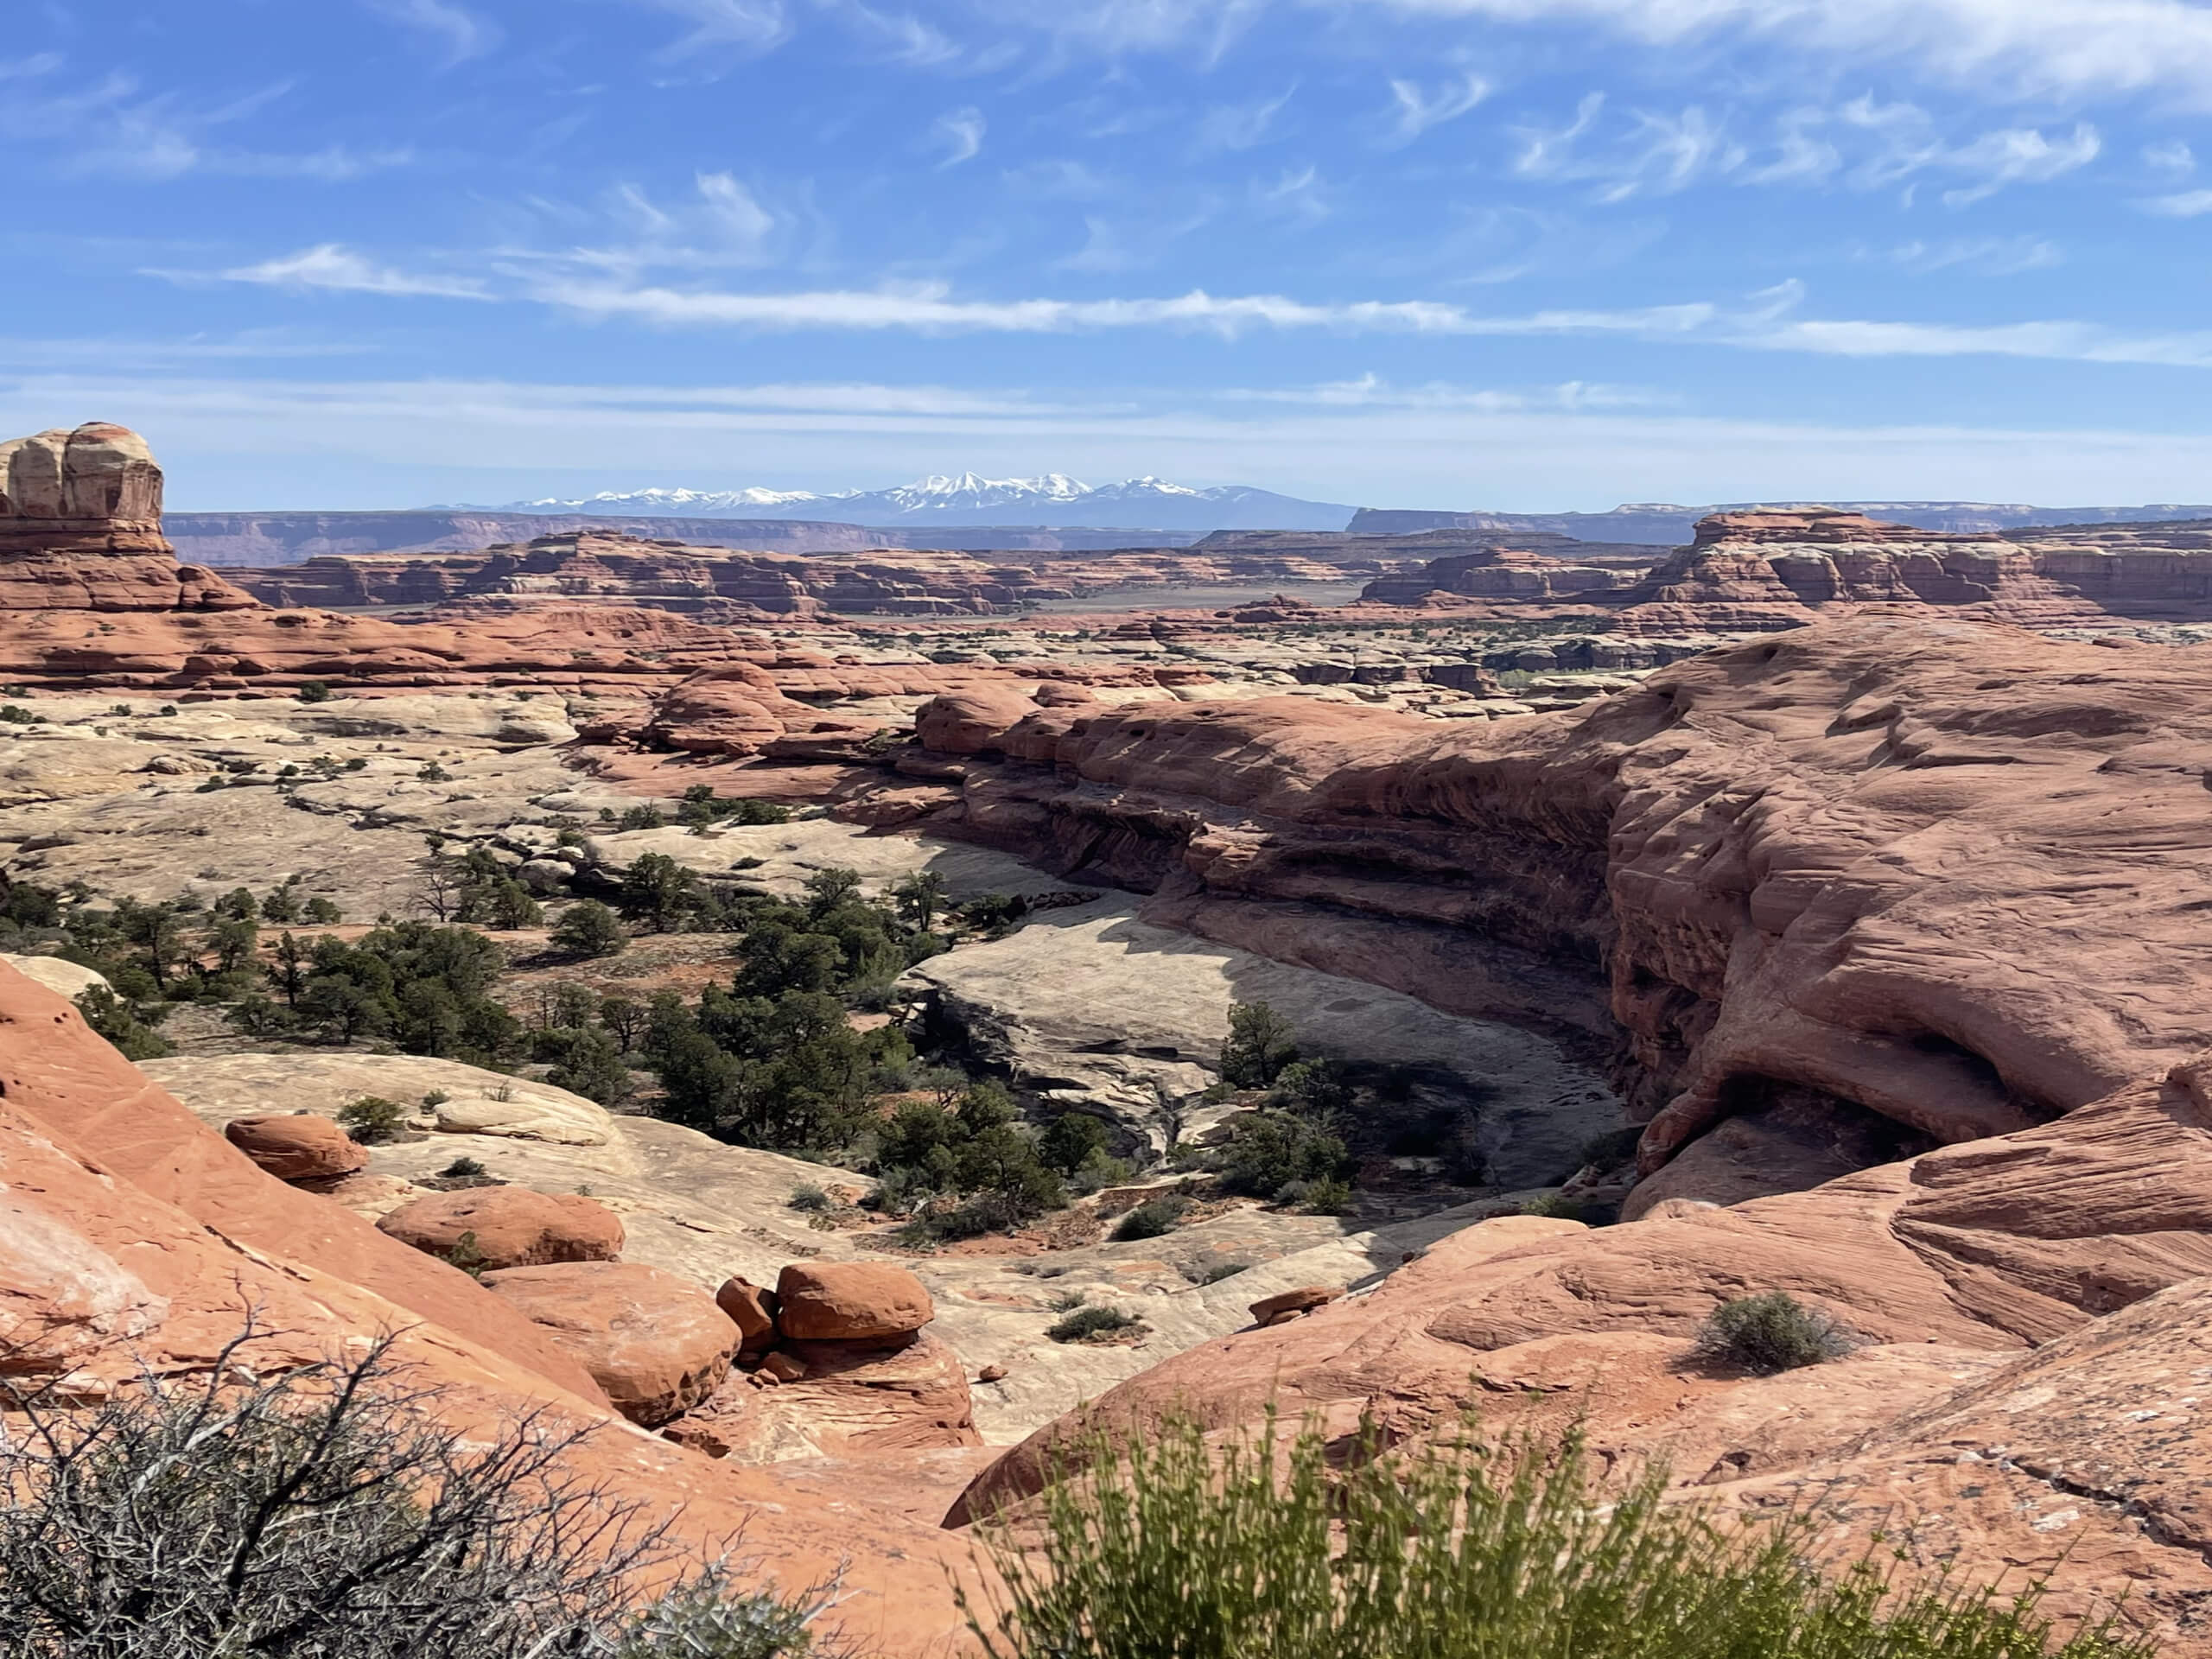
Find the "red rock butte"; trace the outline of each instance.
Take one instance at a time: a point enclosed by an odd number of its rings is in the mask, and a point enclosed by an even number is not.
[[[179,564],[162,530],[162,474],[143,437],[124,427],[95,421],[70,430],[58,429],[0,443],[0,610],[201,611],[253,608],[258,602],[201,566]]]

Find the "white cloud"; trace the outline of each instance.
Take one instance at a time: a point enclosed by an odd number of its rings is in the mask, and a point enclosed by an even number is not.
[[[2212,212],[2212,189],[2198,189],[2142,200],[2138,204],[2145,211],[2158,216],[2171,218],[2196,218]]]
[[[2187,175],[2195,170],[2196,162],[2191,148],[2185,141],[2175,140],[2145,146],[2141,152],[2144,162],[2153,169],[2179,177]]]
[[[449,66],[494,51],[504,37],[498,25],[448,0],[364,0],[371,10],[402,26],[415,29],[443,43],[445,62]]]
[[[748,54],[772,50],[787,38],[791,29],[782,0],[631,0],[633,3],[673,16],[691,25],[690,31],[666,46],[658,55],[672,61],[705,52],[734,52]]]
[[[1983,200],[2009,184],[2018,182],[2044,183],[2086,165],[2099,155],[2101,146],[2097,130],[2085,123],[2077,124],[2069,137],[2056,141],[2032,129],[2012,129],[1985,134],[1972,143],[1948,154],[1943,165],[1955,170],[1981,174],[1981,180],[1974,186],[1946,192],[1943,199],[1948,205],[1962,206]]]
[[[371,294],[395,297],[432,297],[486,300],[493,296],[474,279],[416,276],[378,264],[337,244],[324,244],[257,264],[228,269],[213,275],[216,280],[300,289]],[[207,280],[205,274],[153,271],[174,280]]]
[[[1873,60],[1896,61],[1986,94],[2088,98],[2159,92],[2212,106],[2212,10],[2190,0],[1305,0],[1305,3],[1334,11],[1371,10],[1528,23],[1592,22],[1653,45],[1673,45],[1704,36],[1732,36]]]
[[[1955,209],[1980,201],[2013,184],[2045,184],[2086,166],[2101,152],[2098,130],[2085,122],[2055,136],[2033,128],[1993,129],[1955,143],[1944,137],[1926,110],[1908,103],[1880,104],[1866,94],[1832,108],[1799,106],[1774,117],[1770,140],[1740,139],[1729,134],[1726,119],[1693,105],[1676,113],[1637,111],[1618,130],[1607,130],[1605,95],[1593,92],[1580,100],[1573,121],[1554,128],[1525,127],[1516,130],[1522,144],[1514,169],[1523,177],[1594,185],[1593,199],[1606,204],[1678,192],[1698,183],[1723,180],[1746,186],[1820,186],[1836,181],[1856,191],[1887,188],[1928,173],[1952,175],[1967,181],[1944,194],[1944,201]]]
[[[1951,238],[1931,242],[1916,240],[1890,248],[1884,257],[1903,269],[1922,273],[1966,266],[1987,275],[2008,275],[2063,264],[2063,251],[2052,241],[2032,235],[2005,238]]]
[[[1535,389],[1508,390],[1463,387],[1437,381],[1408,387],[1389,385],[1370,372],[1354,380],[1283,388],[1228,390],[1217,394],[1224,402],[1310,405],[1318,407],[1479,410],[1592,410],[1664,405],[1680,401],[1669,394],[1577,380]]]
[[[882,13],[855,0],[843,0],[834,8],[847,28],[870,42],[885,60],[912,67],[938,68],[962,63],[967,55],[960,45],[939,29],[912,15]],[[1003,48],[982,55],[1001,65],[1007,59]]]
[[[1230,151],[1251,149],[1268,139],[1276,116],[1287,106],[1297,90],[1294,83],[1279,96],[1243,104],[1211,107],[1201,118],[1197,126],[1196,146],[1201,152]]]
[[[954,167],[973,159],[981,152],[987,127],[985,117],[979,108],[969,106],[939,117],[931,125],[927,142],[931,148],[940,148],[944,151],[938,164],[940,169]]]
[[[1431,94],[1421,83],[1409,79],[1392,79],[1389,84],[1395,106],[1392,115],[1395,142],[1407,144],[1433,127],[1457,119],[1476,108],[1491,93],[1491,85],[1478,75],[1469,72]]]
[[[1286,168],[1272,181],[1255,181],[1251,188],[1252,200],[1261,212],[1301,225],[1312,226],[1329,218],[1334,210],[1330,199],[1332,192],[1316,167],[1311,164],[1300,168]]]

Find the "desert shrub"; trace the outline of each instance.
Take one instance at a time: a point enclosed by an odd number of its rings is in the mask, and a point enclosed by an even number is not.
[[[1351,1205],[1351,1190],[1348,1183],[1340,1179],[1331,1177],[1302,1183],[1303,1190],[1296,1200],[1298,1206],[1307,1213],[1317,1215],[1338,1215],[1344,1213]]]
[[[808,1183],[794,1187],[787,1200],[788,1208],[810,1214],[822,1212],[830,1208],[831,1201],[826,1191],[818,1185]]]
[[[1204,1267],[1196,1282],[1203,1286],[1214,1284],[1248,1270],[1250,1264],[1239,1261],[1223,1261],[1211,1263]]]
[[[1695,1348],[1700,1357],[1740,1367],[1756,1374],[1768,1375],[1816,1364],[1845,1356],[1855,1345],[1850,1334],[1820,1310],[1807,1307],[1784,1292],[1776,1291],[1724,1302],[1707,1319],[1699,1332]]]
[[[1623,1493],[1598,1494],[1580,1442],[1510,1444],[1491,1455],[1471,1433],[1426,1452],[1384,1458],[1375,1430],[1344,1467],[1344,1450],[1313,1427],[1287,1439],[1276,1429],[1220,1447],[1189,1419],[1170,1421],[1118,1451],[1100,1439],[1078,1448],[1088,1471],[1051,1485],[1040,1500],[1042,1542],[1027,1550],[995,1524],[983,1529],[1003,1589],[961,1600],[988,1659],[2149,1659],[2148,1644],[2123,1639],[2109,1618],[2063,1639],[2037,1609],[2037,1591],[2009,1599],[1906,1582],[1887,1551],[1823,1580],[1808,1567],[1802,1523],[1721,1529],[1694,1508],[1664,1502],[1665,1476],[1655,1472]]]
[[[520,1659],[552,1653],[744,1659],[818,1654],[808,1625],[827,1602],[818,1592],[791,1603],[742,1590],[722,1567],[692,1578],[640,1611],[629,1608],[636,1579],[674,1561],[664,1532],[570,1471],[575,1447],[590,1435],[533,1414],[480,1439],[457,1439],[436,1414],[440,1394],[391,1363],[389,1338],[349,1365],[278,1366],[255,1381],[253,1332],[225,1350],[205,1379],[147,1375],[101,1405],[59,1408],[17,1391],[0,1465],[0,1649],[16,1659],[180,1659],[259,1654],[283,1659],[403,1654],[412,1659]]]
[[[337,1119],[354,1141],[366,1145],[380,1144],[395,1139],[406,1125],[407,1109],[397,1103],[382,1096],[365,1096],[350,1102],[340,1110]]]
[[[487,1173],[486,1166],[475,1158],[464,1155],[454,1160],[436,1173],[441,1178],[451,1179],[472,1179],[484,1177]]]
[[[1046,1329],[1046,1335],[1052,1340],[1061,1343],[1077,1343],[1130,1332],[1142,1324],[1137,1318],[1116,1308],[1102,1306],[1084,1306],[1076,1307]]]
[[[1300,1056],[1296,1038],[1289,1021],[1263,1001],[1232,1004],[1229,1020],[1229,1033],[1221,1047],[1218,1064],[1222,1079],[1237,1088],[1268,1088]]]
[[[1186,1201],[1179,1197],[1167,1196],[1143,1201],[1124,1214],[1111,1231],[1111,1239],[1119,1242],[1140,1241],[1164,1236],[1173,1230],[1187,1206]]]
[[[326,681],[310,680],[302,683],[296,694],[296,699],[302,703],[316,703],[329,701],[334,694]]]
[[[1223,1185],[1230,1192],[1271,1198],[1292,1185],[1343,1179],[1351,1164],[1344,1141],[1320,1126],[1289,1113],[1258,1113],[1241,1125],[1215,1160]]]
[[[152,1027],[168,1014],[168,1006],[158,1003],[144,1007],[119,996],[108,988],[98,984],[88,986],[74,1001],[88,1026],[130,1060],[162,1058],[173,1052],[172,1047]]]
[[[1042,1132],[1038,1139],[1040,1157],[1052,1167],[1066,1175],[1072,1175],[1096,1153],[1103,1153],[1108,1144],[1108,1130],[1097,1118],[1084,1113],[1070,1111],[1060,1114]]]
[[[551,933],[550,941],[555,948],[569,954],[588,958],[600,958],[620,953],[628,942],[613,912],[598,900],[584,899],[567,906]]]
[[[482,1249],[477,1234],[471,1230],[463,1231],[450,1248],[443,1253],[443,1259],[450,1265],[477,1279],[493,1265],[493,1259]]]
[[[1071,1190],[1080,1195],[1088,1195],[1108,1186],[1123,1184],[1132,1178],[1134,1172],[1128,1161],[1114,1157],[1100,1147],[1092,1150],[1066,1179]]]

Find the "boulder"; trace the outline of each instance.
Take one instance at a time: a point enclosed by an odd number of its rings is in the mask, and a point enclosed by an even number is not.
[[[741,1347],[748,1351],[764,1349],[774,1344],[779,1333],[776,1317],[779,1302],[775,1292],[754,1285],[741,1275],[728,1279],[716,1292],[716,1304],[737,1325],[742,1336]]]
[[[370,1159],[367,1148],[352,1140],[335,1121],[313,1113],[286,1116],[257,1116],[233,1119],[224,1127],[225,1137],[268,1173],[286,1182],[334,1179],[365,1168]]]
[[[659,1268],[602,1261],[575,1261],[501,1269],[483,1274],[481,1282],[542,1328],[593,1376],[620,1413],[641,1427],[658,1427],[709,1397],[726,1380],[741,1338],[738,1328],[704,1291]]]
[[[1307,1286],[1284,1291],[1264,1298],[1249,1305],[1249,1311],[1254,1323],[1264,1326],[1283,1317],[1294,1317],[1326,1305],[1344,1294],[1341,1288],[1321,1286]]]
[[[891,1342],[802,1342],[769,1357],[768,1364],[784,1362],[777,1387],[756,1389],[747,1377],[734,1376],[709,1400],[664,1431],[669,1438],[713,1457],[747,1463],[772,1463],[797,1458],[863,1456],[979,1445],[964,1370],[958,1354],[942,1338],[925,1333]]]
[[[928,1291],[911,1271],[879,1262],[793,1263],[784,1268],[778,1281],[779,1323],[785,1338],[806,1341],[882,1339],[917,1331],[934,1319],[935,1310]]]
[[[479,1266],[511,1268],[554,1263],[612,1262],[620,1255],[625,1236],[620,1219],[604,1205],[581,1195],[545,1193],[515,1185],[493,1185],[429,1194],[389,1213],[377,1224],[381,1231],[429,1254],[450,1260],[465,1236],[473,1235]]]

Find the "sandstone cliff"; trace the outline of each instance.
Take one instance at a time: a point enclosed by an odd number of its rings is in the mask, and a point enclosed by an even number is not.
[[[72,430],[55,429],[0,443],[0,611],[224,611],[251,607],[256,601],[200,566],[177,564],[161,530],[162,477],[143,439],[123,427],[92,422]]]

